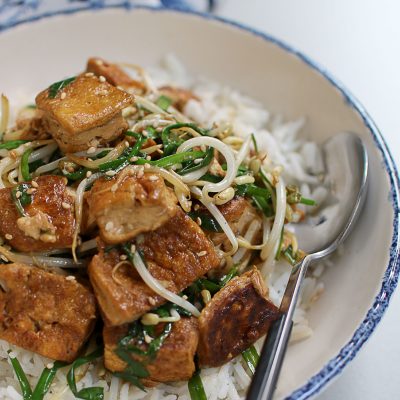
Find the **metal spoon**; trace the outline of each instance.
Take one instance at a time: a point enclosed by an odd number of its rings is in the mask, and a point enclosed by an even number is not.
[[[301,286],[310,263],[327,256],[336,250],[343,242],[353,227],[362,209],[367,192],[368,174],[368,158],[366,149],[360,138],[356,135],[351,133],[341,133],[326,142],[323,147],[327,183],[331,186],[331,202],[321,212],[321,217],[314,224],[300,225],[296,231],[296,235],[299,239],[300,247],[309,253],[301,262],[294,266],[280,306],[281,315],[279,319],[272,324],[261,352],[260,359],[247,395],[247,400],[271,400],[274,392],[288,343],[293,322],[292,321]]]

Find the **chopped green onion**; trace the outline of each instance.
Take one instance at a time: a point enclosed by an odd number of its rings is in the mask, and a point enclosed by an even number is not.
[[[56,82],[49,86],[48,91],[49,89],[49,98],[55,98],[60,90],[64,89],[64,88],[76,79],[76,77],[72,77]]]
[[[223,177],[215,175],[209,174],[211,173],[207,173],[201,177],[200,180],[206,181],[209,182],[216,183],[220,182],[223,178]]]
[[[30,384],[22,367],[17,358],[11,357],[10,355],[10,360],[15,373],[20,385],[23,398],[23,400],[31,400],[32,398],[32,390]],[[8,351],[9,355],[12,351]]]
[[[214,149],[210,146],[206,152],[205,156],[202,160],[202,161],[197,164],[194,164],[194,161],[190,162],[187,166],[183,168],[180,171],[176,171],[181,175],[185,175],[200,169],[210,164],[214,157]]]
[[[17,358],[10,356],[10,360],[20,385],[23,398],[23,400],[42,400],[47,393],[54,378],[58,369],[68,364],[58,361],[54,362],[52,368],[45,368],[40,376],[35,388],[34,387],[33,393],[30,385],[25,373]],[[9,355],[12,351],[8,351]]]
[[[89,170],[90,169],[84,168],[82,168],[78,170],[78,171],[70,173],[64,174],[65,178],[66,176],[68,180],[75,181],[83,179],[86,175]]]
[[[20,146],[30,141],[26,140],[12,140],[14,141],[9,141],[1,143],[0,145],[0,149],[12,150],[19,147]]]
[[[156,104],[156,105],[162,109],[163,111],[167,111],[169,107],[172,103],[172,100],[168,97],[164,95],[162,95],[157,99]]]
[[[31,154],[33,150],[32,148],[28,148],[23,154],[21,158],[20,166],[21,170],[21,174],[24,180],[27,181],[31,180],[31,176],[29,166],[29,157]]]
[[[201,151],[188,151],[167,156],[155,161],[149,161],[142,159],[137,160],[136,164],[144,164],[148,163],[148,164],[156,166],[165,168],[186,161],[190,161],[204,156],[206,154]]]
[[[162,333],[156,338],[152,340],[147,351],[147,354],[150,360],[154,360],[156,357],[156,355],[159,350],[162,346],[164,342],[171,332],[172,328],[172,323],[167,323],[164,328]]]
[[[190,123],[177,123],[168,126],[163,129],[161,136],[163,142],[163,146],[164,156],[168,156],[174,153],[179,146],[181,144],[185,141],[177,135],[173,135],[172,130],[177,129],[184,127],[188,127],[194,130],[202,136],[206,135],[206,130],[199,128],[196,124]]]
[[[58,370],[59,369],[67,365],[66,363],[58,361],[54,361],[52,368],[45,368],[40,376],[32,395],[32,400],[42,400],[49,390],[52,383]]]
[[[195,222],[198,217],[201,221],[201,228],[207,231],[214,232],[219,232],[217,233],[223,232],[223,231],[220,225],[216,219],[210,215],[207,214],[202,212],[196,211],[192,211],[187,214],[192,218]]]
[[[230,271],[229,271],[227,275],[226,275],[221,279],[220,283],[222,287],[224,286],[231,280],[236,276],[238,275],[238,268],[239,267],[235,266],[233,267],[232,267]]]
[[[196,371],[192,377],[188,382],[188,387],[191,399],[192,400],[207,400],[207,398],[202,381],[200,375],[200,370]]]
[[[254,346],[255,345],[253,345],[249,347],[249,348],[242,352],[242,356],[252,374],[254,374],[259,360],[259,355],[257,351]]]
[[[252,199],[255,205],[259,210],[263,212],[264,215],[268,218],[274,216],[274,211],[272,206],[264,197],[256,196],[252,196]]]
[[[257,196],[262,197],[266,200],[270,199],[271,198],[271,194],[269,190],[267,188],[263,188],[259,187],[254,184],[244,184],[240,185],[236,185],[236,193],[241,196]]]
[[[314,200],[302,197],[301,198],[299,202],[299,203],[310,206],[315,206],[317,204]]]
[[[285,250],[283,253],[284,256],[287,260],[292,266],[296,265],[298,261],[297,260],[295,256],[293,254],[293,249],[291,245],[289,245]]]
[[[11,190],[11,196],[14,203],[18,211],[21,216],[25,216],[27,215],[24,209],[24,206],[31,204],[32,200],[31,195],[28,194],[27,191],[30,187],[27,183],[23,183],[15,187]],[[20,192],[21,194],[18,198],[17,196],[17,192]]]
[[[209,290],[208,291],[212,294],[214,294],[219,291],[222,287],[221,285],[214,282],[208,279],[204,278],[199,278],[197,281],[198,285],[203,289]]]
[[[114,372],[113,375],[126,381],[131,383],[143,391],[146,392],[146,390],[144,386],[141,382],[139,378],[136,376],[132,375],[128,372],[122,371],[124,372]]]
[[[103,355],[103,348],[98,348],[87,356],[81,357],[77,359],[73,362],[71,367],[67,375],[67,379],[68,385],[70,389],[76,398],[80,399],[89,400],[100,400],[104,399],[104,391],[103,387],[92,387],[84,388],[78,391],[77,389],[75,375],[75,370],[79,367],[96,359]]]
[[[256,154],[260,153],[259,152],[259,151],[256,139],[254,133],[253,134],[252,132],[251,137],[255,150]]]
[[[275,260],[279,260],[280,258],[282,246],[284,234],[284,229],[282,226],[281,235],[280,233],[280,238],[279,242],[275,256]]]

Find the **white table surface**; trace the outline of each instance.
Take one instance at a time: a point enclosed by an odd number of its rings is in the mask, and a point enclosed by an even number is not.
[[[398,165],[400,165],[400,23],[400,1],[394,0],[227,0],[221,0],[215,13],[246,24],[277,37],[296,47],[328,69],[332,73],[362,102],[380,129],[387,142]],[[350,363],[341,376],[317,398],[321,400],[393,400],[400,399],[400,380],[399,376],[400,358],[400,294],[398,290],[393,296],[389,308],[375,332],[354,360]]]

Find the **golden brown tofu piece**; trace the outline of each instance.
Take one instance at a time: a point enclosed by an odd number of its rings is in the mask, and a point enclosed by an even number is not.
[[[158,383],[163,382],[171,382],[185,380],[189,380],[195,371],[194,356],[197,348],[199,335],[198,328],[198,322],[196,318],[193,317],[189,318],[182,318],[178,321],[173,323],[171,331],[158,352],[154,361],[147,363],[144,362],[145,359],[132,354],[133,358],[144,363],[149,373],[149,377],[141,381],[147,386],[153,386]],[[128,365],[115,354],[118,342],[128,333],[128,325],[114,327],[105,327],[103,331],[103,337],[105,346],[104,359],[105,367],[113,372],[123,371]],[[147,350],[142,344],[142,350]],[[133,340],[131,345],[135,345]],[[160,325],[165,325],[160,323],[156,328]]]
[[[180,111],[182,111],[189,100],[193,100],[200,101],[200,99],[190,91],[185,89],[172,86],[163,86],[159,88],[159,92],[163,95],[171,99],[174,107]]]
[[[107,61],[98,57],[93,57],[88,60],[87,65],[86,71],[91,72],[98,76],[104,76],[107,81],[112,85],[121,87],[131,93],[142,94],[145,90],[145,86],[143,83],[133,79],[118,65]]]
[[[31,203],[22,207],[26,215],[21,215],[12,196],[12,188],[0,189],[0,235],[5,238],[12,247],[23,252],[38,252],[53,249],[72,247],[73,235],[75,227],[74,202],[74,193],[66,185],[66,178],[55,176],[41,176],[35,180],[37,188],[30,182],[25,183],[29,188],[25,192],[31,191],[30,197]]]
[[[188,286],[194,281],[219,264],[219,260],[214,247],[197,224],[179,208],[177,214],[161,227],[155,231],[143,234],[140,244],[135,244],[143,253],[148,269],[153,277],[163,282],[170,291],[178,293]],[[142,280],[133,266],[128,263],[123,264],[113,273],[114,268],[120,261],[120,253],[115,249],[108,252],[102,247],[99,254],[93,257],[88,269],[90,279],[106,325],[113,326],[133,321],[149,310],[164,303],[165,299],[152,291]]]
[[[101,178],[95,182],[87,199],[89,207],[89,221],[96,220],[99,227],[101,236],[105,242],[113,244],[125,242],[144,232],[155,230],[176,214],[178,209],[176,205],[177,201],[176,197],[171,190],[167,188],[161,176],[156,173],[143,173],[142,169],[140,173],[127,174],[123,171],[112,179]]]
[[[55,98],[51,98],[50,89],[46,89],[37,95],[36,100],[37,107],[44,112],[43,119],[43,124],[46,130],[49,131],[64,152],[75,152],[87,149],[91,146],[112,141],[127,129],[128,125],[122,116],[122,109],[133,103],[134,97],[124,91],[116,88],[101,78],[94,76],[81,75],[56,93]]]
[[[279,317],[279,311],[268,299],[268,294],[260,272],[255,268],[240,276],[233,279],[221,290],[217,293],[202,311],[199,320],[200,337],[198,350],[199,364],[203,366],[216,367],[226,363],[246,349],[267,332],[271,323]]]
[[[23,348],[53,359],[71,362],[78,356],[80,349],[92,332],[96,318],[96,308],[94,296],[90,290],[74,279],[70,280],[63,276],[50,273],[35,267],[19,264],[5,264],[0,267],[0,338]]]

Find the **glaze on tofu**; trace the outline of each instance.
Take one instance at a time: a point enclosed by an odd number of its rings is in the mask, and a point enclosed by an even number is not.
[[[185,380],[189,380],[193,374],[195,370],[194,356],[197,348],[199,336],[198,329],[198,322],[196,318],[192,317],[188,318],[182,318],[178,321],[173,323],[172,330],[157,353],[155,360],[147,364],[145,364],[150,376],[141,381],[147,386],[152,386],[162,382],[171,382]],[[118,372],[122,371],[126,368],[127,364],[117,356],[115,352],[118,342],[128,333],[128,325],[114,327],[105,327],[103,331],[104,344],[105,346],[104,359],[105,367],[113,372]],[[140,357],[135,356],[137,360],[141,361]]]
[[[98,76],[102,76],[111,84],[115,86],[120,87],[131,93],[138,94],[142,94],[145,90],[144,84],[138,81],[131,78],[121,67],[116,64],[112,63],[98,57],[93,57],[88,59],[86,71],[91,72]]]
[[[30,198],[31,203],[23,206],[24,216],[18,209],[12,195],[12,188],[5,188],[0,190],[0,235],[15,249],[24,252],[37,252],[54,249],[58,249],[71,247],[73,240],[73,234],[75,226],[74,203],[74,193],[67,186],[67,179],[59,176],[40,176],[35,181],[26,183],[29,188],[26,192]]]
[[[0,338],[18,346],[52,359],[70,362],[77,357],[82,346],[88,338],[93,330],[96,318],[96,308],[95,299],[91,291],[76,280],[47,272],[38,268],[21,264],[5,264],[0,267]]]
[[[171,190],[167,188],[161,176],[156,173],[143,173],[142,169],[140,173],[127,174],[123,172],[110,179],[102,178],[97,180],[94,184],[87,199],[89,210],[88,221],[96,220],[102,239],[108,243],[114,244],[129,241],[139,234],[157,229],[175,215],[178,209],[176,205],[177,199]]]
[[[77,77],[56,94],[53,99],[50,94],[50,89],[46,89],[37,95],[36,102],[38,109],[43,111],[43,125],[56,141],[63,152],[76,152],[85,150],[94,145],[107,143],[114,140],[127,129],[128,125],[122,116],[122,109],[133,103],[134,99],[130,94],[116,88],[101,78],[91,75],[84,74]]]
[[[260,272],[255,268],[233,279],[215,295],[202,311],[199,320],[200,339],[197,352],[200,366],[217,367],[226,363],[246,349],[261,337],[266,334],[271,323],[279,317],[279,310],[268,299],[268,294]]]
[[[161,227],[154,231],[143,234],[136,244],[137,249],[142,251],[149,271],[154,278],[160,280],[170,291],[178,293],[219,264],[219,260],[214,247],[197,224],[179,208],[176,215]],[[114,267],[121,262],[120,257],[121,253],[114,249],[108,252],[104,245],[99,254],[93,257],[88,269],[89,276],[106,325],[113,326],[133,321],[149,310],[164,303],[165,299],[152,291],[142,280],[133,266],[127,263],[122,265],[113,273]]]

